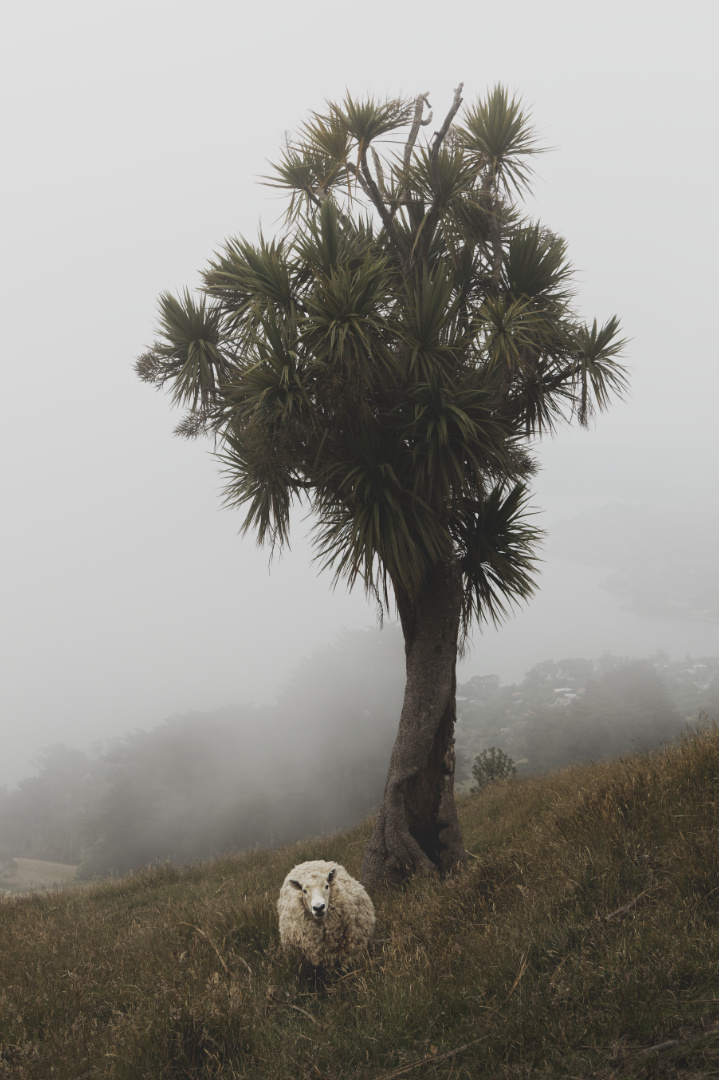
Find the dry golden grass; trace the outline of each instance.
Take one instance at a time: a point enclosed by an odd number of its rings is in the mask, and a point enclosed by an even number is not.
[[[347,833],[270,853],[262,851],[184,870],[162,867],[84,889],[5,899],[0,906],[0,1077],[129,1080],[175,1077],[339,1080],[345,1078],[593,1077],[598,1079],[719,1076],[719,730],[710,726],[653,755],[566,770],[538,779],[513,779],[460,802],[471,866],[446,882],[413,881],[405,892],[377,895],[377,937],[352,972],[324,974],[288,963],[279,951],[275,903],[284,874],[295,862],[320,857],[338,860],[357,876],[371,822]]]

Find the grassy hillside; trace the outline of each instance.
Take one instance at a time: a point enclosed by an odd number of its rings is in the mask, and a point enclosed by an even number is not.
[[[337,836],[179,871],[166,866],[87,888],[4,899],[0,904],[0,1078],[155,1080],[162,1077],[243,1078],[413,1078],[684,1077],[719,1075],[719,729],[710,726],[656,753],[596,766],[570,768],[542,778],[516,778],[460,802],[470,860],[468,871],[444,883],[414,882],[405,893],[375,896],[379,926],[370,950],[351,972],[324,975],[286,961],[279,951],[275,903],[282,879],[293,863],[317,856],[340,861],[357,876],[370,823]]]

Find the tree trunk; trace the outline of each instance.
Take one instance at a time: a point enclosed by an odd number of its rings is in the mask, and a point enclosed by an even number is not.
[[[363,861],[362,880],[367,887],[398,886],[415,873],[443,876],[467,861],[454,801],[454,728],[456,716],[456,665],[462,594],[461,572],[455,560],[434,567],[411,604],[396,590],[397,601],[405,642],[406,666],[406,688],[398,733],[392,753],[383,800]]]

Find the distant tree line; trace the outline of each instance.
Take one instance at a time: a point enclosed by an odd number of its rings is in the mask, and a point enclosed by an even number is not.
[[[519,684],[502,686],[496,676],[477,676],[458,688],[457,775],[461,790],[469,790],[475,757],[492,746],[500,747],[517,764],[520,774],[543,772],[582,761],[612,758],[657,745],[698,721],[702,714],[719,719],[719,657],[671,661],[661,652],[651,659],[621,658],[606,654],[596,661],[578,658],[543,662],[533,667]]]
[[[173,717],[153,730],[132,732],[94,755],[56,745],[43,752],[38,761],[38,775],[22,781],[16,791],[0,791],[0,845],[11,855],[81,864],[81,876],[121,873],[153,861],[169,859],[181,863],[204,859],[223,852],[278,845],[348,826],[370,812],[381,800],[388,756],[394,739],[403,693],[402,637],[394,627],[342,635],[334,645],[320,651],[288,678],[273,706],[241,705]]]
[[[272,707],[237,706],[173,717],[152,731],[137,731],[92,754],[58,745],[45,750],[38,760],[38,772],[10,792],[0,789],[0,862],[9,867],[14,856],[80,864],[84,877],[121,873],[157,860],[196,861],[224,852],[274,846],[348,826],[374,810],[382,799],[387,757],[395,735],[402,698],[401,634],[389,625],[380,633],[374,630],[349,633],[302,665],[287,681]],[[673,663],[661,654],[648,661],[605,656],[596,661],[575,659],[537,664],[520,683],[503,687],[496,676],[477,676],[458,688],[457,777],[467,792],[489,773],[498,775],[495,765],[510,757],[520,773],[544,771],[576,762],[622,755],[671,737],[704,712],[719,719],[719,657]]]

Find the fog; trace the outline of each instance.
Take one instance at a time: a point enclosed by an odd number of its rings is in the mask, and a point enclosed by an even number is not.
[[[716,394],[719,384],[714,327],[717,161],[714,114],[718,79],[713,51],[719,14],[706,4],[606,3],[599,9],[551,0],[506,8],[468,3],[338,6],[321,14],[282,0],[265,9],[215,0],[204,5],[146,0],[115,6],[72,1],[15,6],[4,22],[0,78],[5,106],[1,268],[4,398],[0,503],[3,513],[0,784],[17,784],[43,746],[59,742],[79,748],[141,728],[150,730],[175,714],[245,702],[269,705],[292,672],[340,631],[376,625],[374,606],[317,575],[299,515],[291,551],[268,568],[268,554],[238,536],[239,516],[220,509],[220,482],[210,446],[176,440],[168,401],[135,379],[132,360],[152,341],[157,294],[197,283],[198,271],[227,235],[273,229],[283,204],[257,182],[284,136],[325,100],[345,93],[429,93],[436,115],[444,112],[460,79],[468,101],[500,80],[530,103],[542,141],[555,149],[540,159],[532,213],[566,237],[579,275],[579,303],[588,318],[619,314],[627,337],[632,392],[588,431],[566,431],[541,446],[535,501],[548,534],[540,594],[498,632],[476,633],[459,678],[495,673],[510,682],[541,660],[575,655],[719,655],[715,565],[709,553],[717,522]],[[683,583],[711,599],[683,606],[665,582]],[[660,560],[649,559],[667,532],[674,538]]]
[[[38,761],[38,775],[24,779],[10,793],[0,788],[0,893],[25,888],[14,857],[74,865],[83,879],[125,872],[160,860],[186,864],[228,853],[325,836],[365,818],[381,800],[403,690],[401,630],[389,622],[384,627],[341,633],[333,644],[317,650],[286,678],[273,705],[237,705],[173,716],[150,731],[137,730],[89,753],[57,744],[45,750]],[[456,787],[462,795],[472,790],[476,758],[492,747],[500,749],[522,774],[535,774],[573,764],[650,749],[719,713],[719,657],[673,660],[664,652],[643,660],[604,654],[597,660],[576,656],[536,664],[521,681],[504,686],[496,675],[474,676],[457,688]]]

